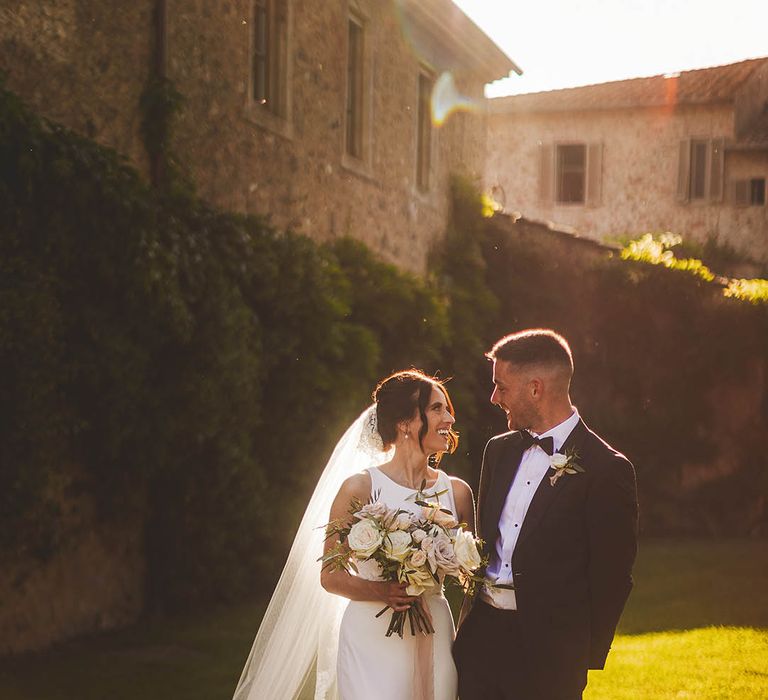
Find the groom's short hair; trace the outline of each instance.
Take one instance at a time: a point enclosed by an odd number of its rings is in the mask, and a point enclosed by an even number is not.
[[[568,343],[563,336],[550,329],[526,329],[503,337],[486,353],[486,357],[491,360],[507,361],[518,366],[537,364],[556,365],[568,369],[571,374],[573,370],[573,360],[571,350]]]

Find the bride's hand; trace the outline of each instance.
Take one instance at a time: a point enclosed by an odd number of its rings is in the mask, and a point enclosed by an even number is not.
[[[409,596],[406,592],[407,584],[394,582],[378,582],[380,587],[380,599],[386,603],[393,611],[403,611],[408,609],[413,602],[418,598],[414,596]]]

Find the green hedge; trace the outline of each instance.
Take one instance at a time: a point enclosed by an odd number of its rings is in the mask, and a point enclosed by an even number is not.
[[[768,461],[760,445],[768,431],[768,387],[764,381],[768,365],[768,307],[763,300],[726,298],[720,285],[703,278],[697,265],[670,267],[621,259],[618,255],[580,260],[574,245],[563,247],[554,244],[530,245],[531,235],[547,240],[546,228],[524,224],[502,225],[490,220],[484,240],[488,284],[501,302],[502,321],[496,333],[532,326],[550,326],[560,331],[571,341],[576,363],[572,397],[589,423],[633,460],[638,470],[642,530],[648,534],[768,534]],[[528,237],[515,235],[516,227],[530,229]],[[701,472],[701,479],[690,479],[691,470]],[[730,413],[743,414],[741,418],[730,420]]]
[[[274,231],[258,219],[217,212],[182,190],[151,191],[116,154],[30,114],[11,93],[0,92],[0,271],[1,275],[0,360],[4,368],[0,390],[0,526],[2,551],[47,556],[59,545],[61,492],[57,488],[72,463],[84,468],[87,476],[74,485],[95,495],[102,518],[146,518],[150,601],[161,606],[232,597],[269,583],[274,559],[282,557],[306,498],[339,431],[370,399],[371,388],[381,374],[406,364],[434,365],[447,334],[444,304],[430,285],[378,261],[359,244],[344,240],[331,247],[318,246],[305,237]]]

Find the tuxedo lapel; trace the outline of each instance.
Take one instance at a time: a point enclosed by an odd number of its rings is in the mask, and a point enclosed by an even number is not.
[[[564,454],[569,450],[574,450],[579,451],[584,441],[584,439],[590,432],[581,418],[578,422],[559,451]]]
[[[533,532],[545,513],[558,496],[566,490],[565,484],[559,483],[554,486],[550,483],[550,478],[556,471],[550,467],[538,486],[524,519],[517,545],[518,546]],[[574,449],[578,451],[578,447],[587,431],[583,421],[579,420],[559,451],[564,454],[569,450]]]
[[[488,502],[481,516],[483,536],[490,547],[494,546],[502,509],[522,456],[522,442],[519,433],[512,433],[505,439],[499,451],[491,473],[493,481],[490,485]]]

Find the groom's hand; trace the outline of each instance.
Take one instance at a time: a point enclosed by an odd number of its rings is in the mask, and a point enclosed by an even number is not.
[[[407,584],[394,582],[377,582],[381,589],[381,598],[389,607],[395,611],[406,611],[417,598],[414,596],[409,596],[406,592]]]

